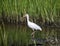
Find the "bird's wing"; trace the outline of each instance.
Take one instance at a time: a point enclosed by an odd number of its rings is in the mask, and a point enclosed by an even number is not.
[[[38,30],[41,30],[41,27],[38,25],[32,22],[29,22],[28,25],[30,28]]]
[[[33,29],[34,29],[34,24],[32,22],[28,22],[28,26]]]

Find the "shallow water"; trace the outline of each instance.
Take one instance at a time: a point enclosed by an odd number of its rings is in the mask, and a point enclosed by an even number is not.
[[[11,24],[7,24],[5,25],[3,26],[5,27],[1,26],[0,27],[0,46],[33,46],[34,44],[33,40],[35,39],[36,41],[37,46],[39,45],[44,46],[60,46],[59,43],[60,45],[59,41],[60,43],[60,28],[54,27],[43,27],[42,25],[42,32],[40,31],[36,31],[35,34],[35,38],[33,39],[31,35],[32,31],[33,33],[32,28],[31,30],[28,26],[27,28],[27,25],[17,25]]]

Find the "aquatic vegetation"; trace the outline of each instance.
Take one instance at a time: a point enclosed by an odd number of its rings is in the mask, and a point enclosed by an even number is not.
[[[13,45],[13,46],[24,46],[25,45],[25,46],[29,46],[29,45],[34,44],[33,41],[34,39],[33,40],[31,34],[32,33],[32,30],[30,29],[27,26],[21,26],[22,25],[18,26],[18,30],[17,30],[17,25],[5,25],[5,31],[2,29],[2,27],[0,26],[1,28],[0,28],[0,39],[1,41],[0,41],[0,44],[1,46],[12,46]],[[46,44],[49,44],[45,42],[49,42],[49,41],[54,44],[50,44],[50,45],[54,45],[55,44],[56,46],[57,42],[55,41],[55,38],[58,39],[57,36],[59,36],[59,35],[57,35],[58,32],[60,29],[57,28],[48,28],[47,26],[46,28],[43,28],[43,31],[41,32],[40,31],[36,31],[36,33],[35,33],[35,40],[36,40],[35,45],[37,44],[37,41],[42,44],[45,45]],[[46,39],[44,40],[44,39]],[[59,32],[60,33],[60,32]],[[52,40],[53,40],[53,41]],[[52,41],[52,42],[51,42]],[[44,44],[43,43],[44,43]],[[56,43],[56,44],[55,43]]]

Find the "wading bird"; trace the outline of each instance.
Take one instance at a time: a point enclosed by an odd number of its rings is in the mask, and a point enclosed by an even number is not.
[[[36,32],[33,30],[38,30],[42,31],[42,28],[38,25],[34,23],[29,21],[29,16],[30,15],[26,14],[22,17],[26,17],[27,19],[27,23],[28,27],[32,29],[33,31],[31,35],[32,35]]]

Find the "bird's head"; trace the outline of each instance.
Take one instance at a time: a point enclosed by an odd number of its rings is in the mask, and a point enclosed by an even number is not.
[[[30,15],[26,14],[22,17],[30,17],[28,16]]]

